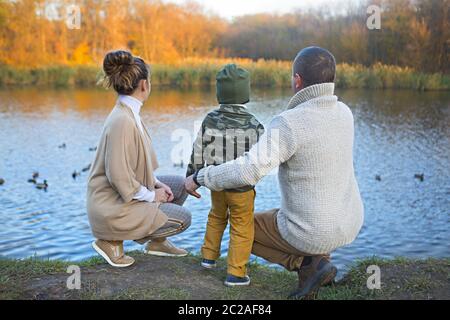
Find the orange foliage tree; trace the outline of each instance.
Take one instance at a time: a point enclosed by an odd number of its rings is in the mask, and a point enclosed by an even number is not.
[[[106,52],[113,49],[128,49],[154,63],[163,62],[167,63],[188,57],[210,57],[217,54],[213,45],[217,37],[227,25],[217,17],[204,14],[203,9],[194,3],[188,3],[182,6],[159,1],[137,0],[85,0],[74,2],[80,9],[81,25],[76,29],[69,29],[66,24],[66,12],[68,7],[74,3],[72,0],[20,0],[14,1],[0,0],[0,63],[22,67],[29,67],[59,64],[86,64],[99,63]]]

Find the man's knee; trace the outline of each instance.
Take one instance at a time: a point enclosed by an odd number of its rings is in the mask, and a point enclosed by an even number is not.
[[[271,210],[259,212],[255,212],[254,216],[255,226],[255,232],[262,229],[266,229],[270,226],[271,228],[272,226],[276,220],[277,212],[278,214],[279,209],[273,209]]]

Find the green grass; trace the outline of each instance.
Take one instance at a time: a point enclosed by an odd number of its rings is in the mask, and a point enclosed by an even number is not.
[[[256,261],[250,263],[249,270],[252,280],[252,286],[245,288],[226,288],[220,284],[226,271],[226,260],[222,258],[218,262],[218,269],[198,273],[194,267],[199,265],[201,258],[195,254],[190,256],[173,260],[157,260],[173,272],[173,283],[154,283],[155,285],[140,287],[134,284],[118,292],[114,291],[102,282],[98,282],[97,276],[83,280],[83,288],[76,297],[82,299],[168,299],[181,300],[198,298],[196,290],[199,280],[209,285],[211,291],[206,293],[207,299],[285,299],[295,286],[297,279],[296,274],[261,264]],[[356,262],[339,282],[321,289],[313,298],[326,300],[369,299],[399,299],[406,298],[421,299],[429,297],[438,298],[448,298],[450,271],[450,258],[440,259],[413,260],[404,258],[397,258],[389,260],[372,257]],[[28,286],[33,279],[44,277],[51,280],[55,276],[66,276],[66,269],[72,263],[68,261],[38,259],[33,257],[21,260],[0,259],[0,299],[21,299],[25,297]],[[382,290],[368,290],[366,284],[368,276],[366,270],[369,265],[378,265],[382,271]],[[77,263],[84,270],[89,269],[104,273],[107,279],[109,270],[102,258],[94,257]],[[158,262],[139,252],[128,253],[137,259],[139,264],[153,264]],[[150,284],[157,278],[158,274],[149,274]],[[45,288],[37,289],[39,293],[47,294]],[[188,282],[194,276],[194,283]],[[139,283],[142,279],[133,279]],[[133,272],[126,275],[132,277]],[[195,277],[191,272],[196,272]]]
[[[349,65],[344,63],[337,66],[336,87],[341,88],[396,89],[431,90],[450,90],[450,76],[441,74],[426,74],[407,68],[377,64],[371,67],[365,67],[361,65]],[[0,87],[25,86],[54,87],[95,87],[101,74],[101,70],[95,66],[55,66],[32,68],[16,68],[3,65],[0,69]],[[152,66],[152,85],[185,88],[207,86],[214,86],[216,73],[225,63],[234,62],[230,60],[205,60],[190,60],[173,65],[156,64]],[[289,62],[271,61],[260,60],[255,62],[237,58],[236,62],[250,71],[252,84],[253,87],[291,87],[291,67]]]

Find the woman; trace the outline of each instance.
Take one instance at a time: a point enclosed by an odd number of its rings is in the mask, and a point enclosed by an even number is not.
[[[154,171],[159,167],[150,136],[140,118],[139,112],[143,104],[147,100],[151,90],[149,68],[143,60],[126,51],[112,51],[104,57],[103,67],[105,75],[104,82],[107,87],[113,87],[119,96],[116,104],[106,120],[88,180],[87,199],[87,208],[90,224],[94,235],[97,239],[93,244],[94,249],[114,267],[126,267],[134,264],[134,258],[124,255],[123,240],[134,240],[142,244],[148,242],[145,251],[149,254],[164,256],[185,256],[187,252],[174,246],[166,237],[181,233],[190,226],[191,218],[190,212],[182,206],[187,196],[184,186],[184,178],[180,176],[166,176],[155,178]]]

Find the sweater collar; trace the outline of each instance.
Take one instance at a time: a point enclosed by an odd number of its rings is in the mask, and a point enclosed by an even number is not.
[[[123,104],[129,107],[132,111],[135,116],[139,116],[141,107],[142,107],[143,103],[139,100],[131,96],[127,95],[119,95],[118,100]]]
[[[296,107],[301,104],[309,100],[323,96],[334,96],[334,91],[335,83],[322,83],[307,87],[301,90],[294,95],[291,99],[288,104],[287,109],[291,109]]]

